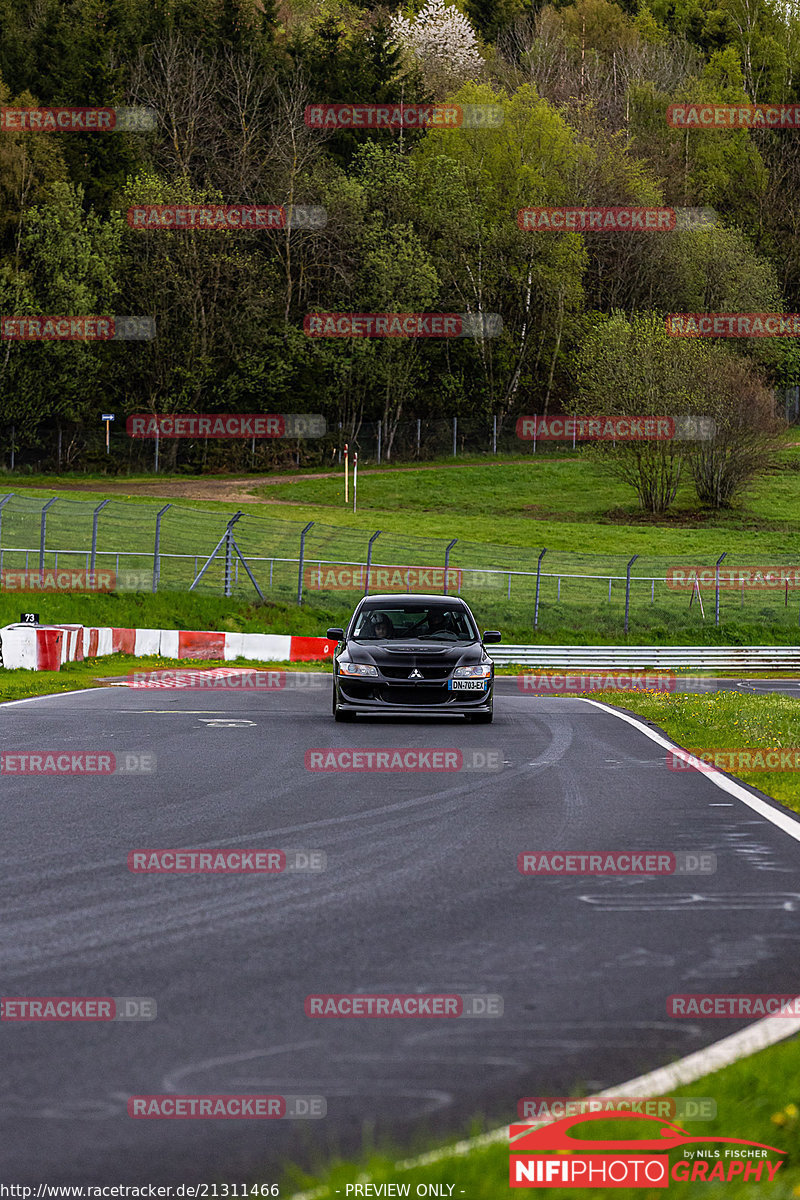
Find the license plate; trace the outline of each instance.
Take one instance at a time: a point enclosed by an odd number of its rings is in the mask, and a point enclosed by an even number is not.
[[[482,679],[450,679],[448,685],[450,690],[466,690],[471,691],[484,690],[486,685],[486,681]]]

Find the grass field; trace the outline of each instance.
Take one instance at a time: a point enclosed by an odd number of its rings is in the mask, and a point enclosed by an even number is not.
[[[452,583],[476,610],[483,624],[499,625],[508,640],[610,644],[623,640],[626,562],[635,553],[640,556],[632,568],[629,641],[653,644],[794,643],[800,640],[800,590],[722,589],[719,630],[714,625],[713,589],[704,591],[704,612],[688,591],[671,589],[662,582],[670,566],[711,565],[725,551],[724,567],[800,563],[800,456],[793,448],[784,453],[780,470],[761,482],[743,506],[725,514],[697,513],[684,494],[673,516],[656,520],[638,514],[629,491],[604,476],[586,456],[478,463],[432,470],[386,469],[364,478],[359,511],[355,516],[337,501],[342,479],[310,479],[261,487],[264,497],[282,504],[229,503],[175,499],[161,521],[161,591],[184,593],[223,533],[227,519],[240,508],[235,536],[267,599],[282,605],[296,601],[300,531],[310,520],[315,523],[306,536],[304,584],[307,600],[339,623],[358,598],[361,589],[333,590],[324,574],[326,563],[357,564],[365,560],[368,537],[379,528],[372,563],[441,568],[448,540],[456,539],[449,562],[462,572]],[[17,479],[5,477],[18,491],[2,512],[3,568],[37,567],[42,502],[54,494],[60,497],[47,513],[47,565],[88,567],[93,508],[110,498],[98,519],[98,566],[137,574],[116,584],[121,591],[152,588],[155,517],[161,501],[137,496],[135,480],[128,498],[99,491],[86,493],[20,488]],[[209,597],[222,592],[223,566],[220,555],[197,585],[196,592]],[[254,592],[242,566],[234,559],[234,611]],[[532,632],[537,555],[544,546],[537,639]],[[179,602],[175,622],[184,628],[195,622]],[[298,612],[294,633],[308,632],[306,615]],[[260,614],[281,621],[281,607]]]
[[[712,1098],[718,1107],[715,1120],[677,1122],[693,1136],[739,1137],[787,1151],[772,1183],[736,1180],[723,1183],[670,1181],[669,1189],[567,1189],[547,1187],[546,1195],[554,1200],[574,1200],[574,1196],[589,1195],[594,1200],[654,1200],[667,1194],[672,1200],[751,1200],[756,1196],[774,1200],[786,1200],[800,1196],[800,1040],[796,1036],[676,1091],[675,1096]],[[356,1183],[409,1185],[412,1198],[421,1184],[453,1185],[452,1196],[477,1200],[494,1200],[509,1193],[509,1146],[506,1140],[428,1165],[399,1170],[394,1164],[431,1149],[421,1142],[410,1152],[383,1146],[381,1155],[367,1154],[358,1162],[339,1161],[313,1175],[289,1171],[284,1190],[290,1199],[299,1192],[320,1187],[325,1200],[346,1196],[346,1185]],[[587,1137],[623,1138],[633,1136],[628,1122],[601,1121],[593,1129],[583,1128]],[[682,1157],[680,1148],[669,1154],[672,1166]],[[483,1133],[483,1127],[476,1122],[471,1134]],[[514,1112],[509,1112],[508,1123],[518,1120]],[[768,1158],[774,1163],[780,1156],[771,1153]],[[715,1149],[713,1142],[699,1149]],[[372,1191],[371,1195],[389,1194]]]

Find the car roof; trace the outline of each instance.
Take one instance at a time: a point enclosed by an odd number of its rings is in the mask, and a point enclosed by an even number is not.
[[[376,602],[380,604],[388,604],[400,601],[409,602],[419,602],[428,605],[436,605],[445,606],[455,604],[461,604],[466,606],[464,601],[460,597],[454,596],[413,593],[392,593],[388,594],[379,594],[366,596],[362,602]]]

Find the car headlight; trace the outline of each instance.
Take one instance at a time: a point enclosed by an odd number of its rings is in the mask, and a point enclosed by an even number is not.
[[[489,678],[492,674],[492,666],[488,664],[473,666],[459,667],[454,670],[454,678]]]
[[[378,671],[375,666],[344,661],[340,660],[338,666],[339,674],[351,676],[378,676]]]

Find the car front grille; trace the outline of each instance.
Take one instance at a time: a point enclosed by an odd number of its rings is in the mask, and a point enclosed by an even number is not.
[[[400,667],[383,665],[379,668],[385,677],[389,679],[408,680],[411,671],[415,669],[422,675],[423,680],[440,681],[447,680],[451,670],[447,667],[435,667],[424,665],[413,666],[409,665]]]

